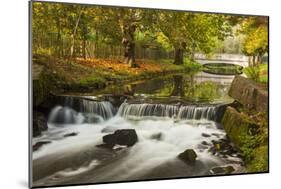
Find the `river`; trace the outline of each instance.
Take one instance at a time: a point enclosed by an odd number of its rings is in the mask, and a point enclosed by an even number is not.
[[[215,169],[229,166],[233,169],[229,173],[244,173],[243,162],[233,144],[228,140],[220,122],[225,105],[232,102],[231,98],[227,95],[233,76],[218,76],[201,72],[194,75],[171,75],[146,81],[139,81],[127,85],[111,86],[99,91],[81,94],[75,93],[61,95],[62,102],[52,108],[49,115],[48,130],[43,132],[42,136],[33,138],[33,145],[42,142],[46,143],[33,153],[33,176],[34,186],[49,186],[88,183],[100,183],[118,181],[149,180],[154,179],[192,177],[219,174],[226,174]],[[136,131],[138,141],[130,147],[115,144],[112,149],[99,146],[103,141],[104,136],[123,129],[132,129]],[[179,159],[178,155],[187,149],[193,149],[197,155],[195,164],[189,164]]]

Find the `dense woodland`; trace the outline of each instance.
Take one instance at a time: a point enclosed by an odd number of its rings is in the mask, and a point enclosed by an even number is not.
[[[244,16],[217,14],[198,13],[144,9],[137,9],[110,7],[88,6],[84,5],[49,3],[43,3],[37,2],[33,4],[33,20],[32,24],[33,46],[33,55],[46,55],[59,58],[81,58],[85,59],[94,58],[117,58],[130,65],[130,67],[137,67],[136,59],[173,59],[174,64],[184,64],[184,57],[193,60],[195,53],[202,53],[210,56],[214,53],[242,53],[251,57],[251,64],[254,65],[261,63],[263,57],[268,51],[268,17]]]

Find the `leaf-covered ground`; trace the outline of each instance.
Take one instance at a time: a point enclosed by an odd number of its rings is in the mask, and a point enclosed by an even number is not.
[[[45,57],[37,57],[34,60],[34,64],[39,64],[43,65],[47,70],[46,74],[49,76],[53,84],[59,88],[62,88],[62,86],[66,86],[70,88],[84,88],[91,87],[95,85],[99,88],[102,86],[110,84],[136,80],[146,78],[150,78],[161,74],[181,72],[196,71],[201,70],[201,65],[194,63],[190,63],[183,65],[176,65],[172,63],[172,60],[137,60],[138,68],[130,68],[128,64],[123,63],[123,61],[119,59],[94,59],[96,58],[86,59],[79,58],[73,59],[53,59],[51,60]]]

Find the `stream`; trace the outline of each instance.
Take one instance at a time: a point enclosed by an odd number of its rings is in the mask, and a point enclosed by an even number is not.
[[[64,94],[60,96],[61,102],[51,108],[48,119],[48,129],[39,137],[33,137],[33,145],[43,144],[32,153],[33,162],[33,180],[34,186],[46,186],[123,181],[145,180],[169,178],[177,178],[212,175],[244,173],[245,169],[241,158],[235,147],[228,139],[220,122],[225,106],[233,101],[227,94],[234,76],[219,76],[201,72],[194,75],[171,75],[146,81],[140,81],[124,85],[117,85],[108,87],[102,90],[82,94],[76,93]],[[137,142],[129,146],[116,144],[110,147],[103,146],[103,137],[122,129],[130,129],[135,131],[137,135]],[[178,158],[179,154],[187,149],[193,149],[197,155],[196,162],[192,165]]]

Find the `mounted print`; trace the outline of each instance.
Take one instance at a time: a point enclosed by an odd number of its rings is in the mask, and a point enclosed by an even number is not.
[[[43,187],[168,179],[259,173],[269,173],[268,115],[269,57],[269,17],[265,16],[152,9],[148,8],[123,7],[83,4],[31,1],[30,8],[30,187]]]

